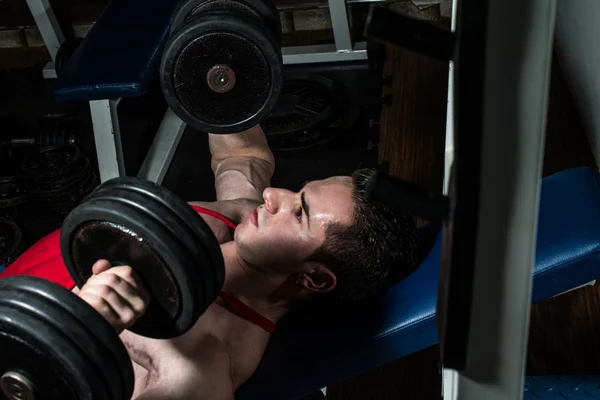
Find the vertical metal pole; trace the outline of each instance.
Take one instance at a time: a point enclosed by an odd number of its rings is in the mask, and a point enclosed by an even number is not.
[[[451,167],[454,161],[454,99],[454,76],[453,72],[454,64],[452,60],[449,63],[448,95],[447,93],[447,119],[446,126],[444,170],[443,191],[444,194],[448,194],[450,174]],[[456,27],[457,0],[453,0],[452,5],[452,10],[451,31],[455,33]]]
[[[119,100],[98,100],[94,101],[90,101],[90,108],[94,134],[100,177],[100,181],[104,182],[110,179],[118,177],[125,176],[125,169],[124,162],[117,110]]]
[[[186,124],[178,117],[174,113],[169,107],[159,127],[155,137],[137,176],[154,182],[161,185],[168,170],[186,126]]]
[[[328,0],[333,33],[335,42],[337,52],[352,51],[352,43],[348,18],[345,0]]]
[[[51,56],[53,61],[55,61],[58,49],[65,39],[48,0],[27,0],[27,4],[39,30],[45,44]]]
[[[528,336],[532,273],[536,240],[539,193],[542,167],[551,56],[556,0],[488,0],[483,95],[483,118],[481,148],[472,151],[481,151],[480,186],[472,302],[469,328],[465,370],[459,371],[455,386],[450,393],[452,399],[469,400],[522,400],[525,363]],[[459,8],[472,4],[472,0],[459,0]],[[476,17],[465,13],[465,19]]]

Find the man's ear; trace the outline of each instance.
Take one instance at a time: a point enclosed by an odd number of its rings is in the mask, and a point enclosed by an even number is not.
[[[314,292],[324,293],[333,290],[336,286],[337,282],[337,278],[335,274],[327,268],[319,264],[315,264],[307,271],[301,272],[297,280],[297,282],[301,287]]]

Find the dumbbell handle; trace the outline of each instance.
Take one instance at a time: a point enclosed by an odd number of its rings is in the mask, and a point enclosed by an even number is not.
[[[26,137],[22,138],[13,138],[8,141],[8,145],[12,147],[25,147],[32,146],[36,145],[36,139],[32,137]]]

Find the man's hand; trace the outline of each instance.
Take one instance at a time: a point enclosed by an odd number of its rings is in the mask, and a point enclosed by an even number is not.
[[[128,266],[111,267],[110,263],[106,260],[99,260],[93,266],[92,270],[93,274],[79,291],[78,295],[104,317],[113,327],[118,334],[130,327],[146,311],[149,301],[149,296],[136,273]]]

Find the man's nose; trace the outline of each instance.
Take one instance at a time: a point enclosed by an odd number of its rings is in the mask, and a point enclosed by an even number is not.
[[[273,214],[277,213],[280,209],[286,205],[286,201],[293,193],[284,189],[272,188],[268,188],[263,191],[263,198],[266,210],[270,213]]]

